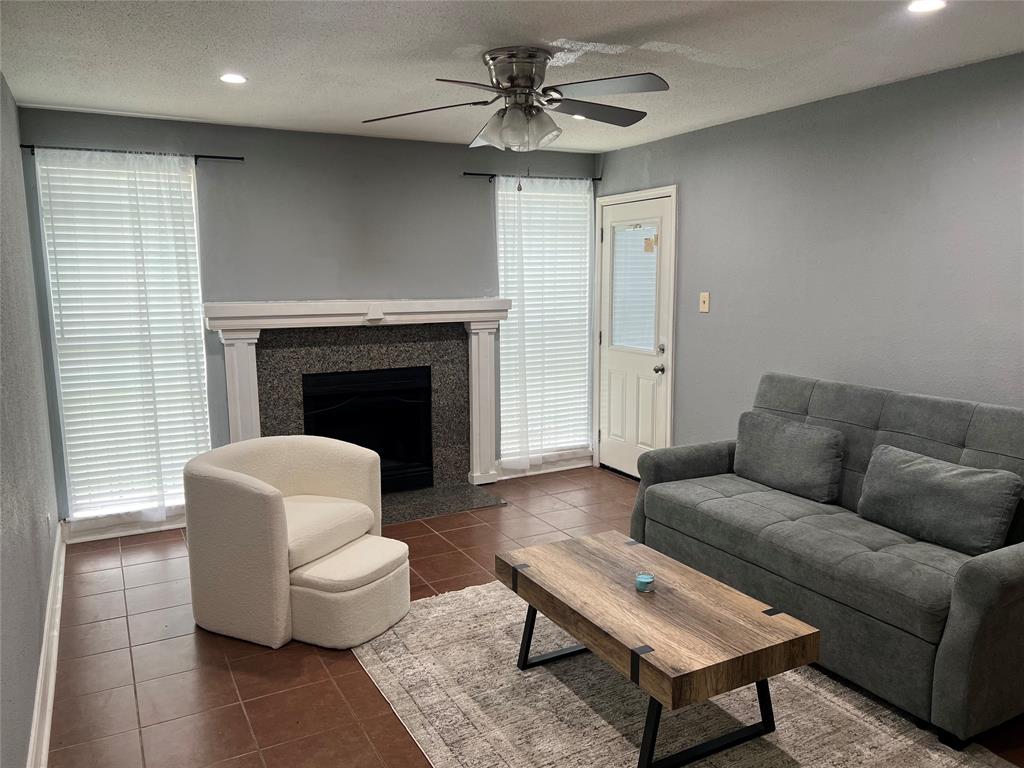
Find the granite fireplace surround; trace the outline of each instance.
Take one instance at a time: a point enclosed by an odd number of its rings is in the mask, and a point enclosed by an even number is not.
[[[460,322],[425,325],[366,326],[272,329],[262,331],[256,350],[256,359],[261,435],[303,434],[303,374],[429,366],[431,370],[431,402],[434,487],[466,486],[470,467],[470,398],[467,330]]]
[[[311,301],[211,302],[203,304],[207,329],[217,331],[224,345],[230,442],[268,435],[303,433],[302,374],[424,366],[431,367],[432,395],[431,402],[434,487],[386,494],[383,503],[386,523],[495,504],[495,497],[478,487],[498,480],[496,449],[496,335],[501,321],[507,318],[511,302],[500,297],[452,299],[315,300]]]

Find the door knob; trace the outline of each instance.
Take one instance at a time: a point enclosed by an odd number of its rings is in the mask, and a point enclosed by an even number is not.
[[[665,372],[665,367],[662,363],[657,365],[653,367],[653,372],[657,373],[662,374]]]

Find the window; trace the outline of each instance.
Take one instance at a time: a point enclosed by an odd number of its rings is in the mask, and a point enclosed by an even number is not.
[[[525,471],[552,460],[587,455],[591,452],[590,371],[590,282],[593,221],[593,197],[591,180],[499,177],[495,179],[500,295],[513,301],[508,318],[499,330],[500,384],[500,455],[502,470]]]
[[[656,222],[647,224],[612,225],[613,253],[611,284],[611,345],[651,352],[655,351],[657,318],[657,236],[658,226]]]
[[[189,458],[210,448],[195,208],[194,160],[186,157],[105,152],[36,149],[41,220],[48,274],[70,512],[72,519],[122,513],[158,515],[183,503],[182,467]]]

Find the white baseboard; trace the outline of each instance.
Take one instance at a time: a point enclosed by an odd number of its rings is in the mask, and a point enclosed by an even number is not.
[[[518,478],[524,478],[569,470],[594,466],[592,458],[589,454],[585,456],[575,456],[548,462],[541,467],[525,471],[503,468],[499,467],[497,480],[506,480]]]
[[[183,512],[160,520],[123,520],[115,517],[65,521],[67,543],[77,543],[168,530],[185,527],[185,517]]]
[[[56,671],[58,654],[66,546],[64,524],[60,524],[55,540],[47,599],[45,624],[38,666],[34,707],[26,768],[45,768],[47,764],[52,717]]]

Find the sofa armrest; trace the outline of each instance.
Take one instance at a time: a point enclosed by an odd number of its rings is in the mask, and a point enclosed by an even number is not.
[[[643,542],[645,533],[644,498],[647,489],[654,484],[732,472],[735,449],[735,440],[722,441],[652,450],[640,455],[638,462],[640,482],[631,522],[631,537],[637,541]]]
[[[196,623],[208,630],[278,648],[291,638],[287,527],[282,494],[277,488],[257,478],[210,463],[200,456],[187,464],[184,470],[184,485],[193,611]]]
[[[968,739],[1017,715],[1024,712],[1024,543],[1009,546],[974,557],[961,567],[955,577],[949,614],[936,657],[932,702],[932,722],[962,739]]]

